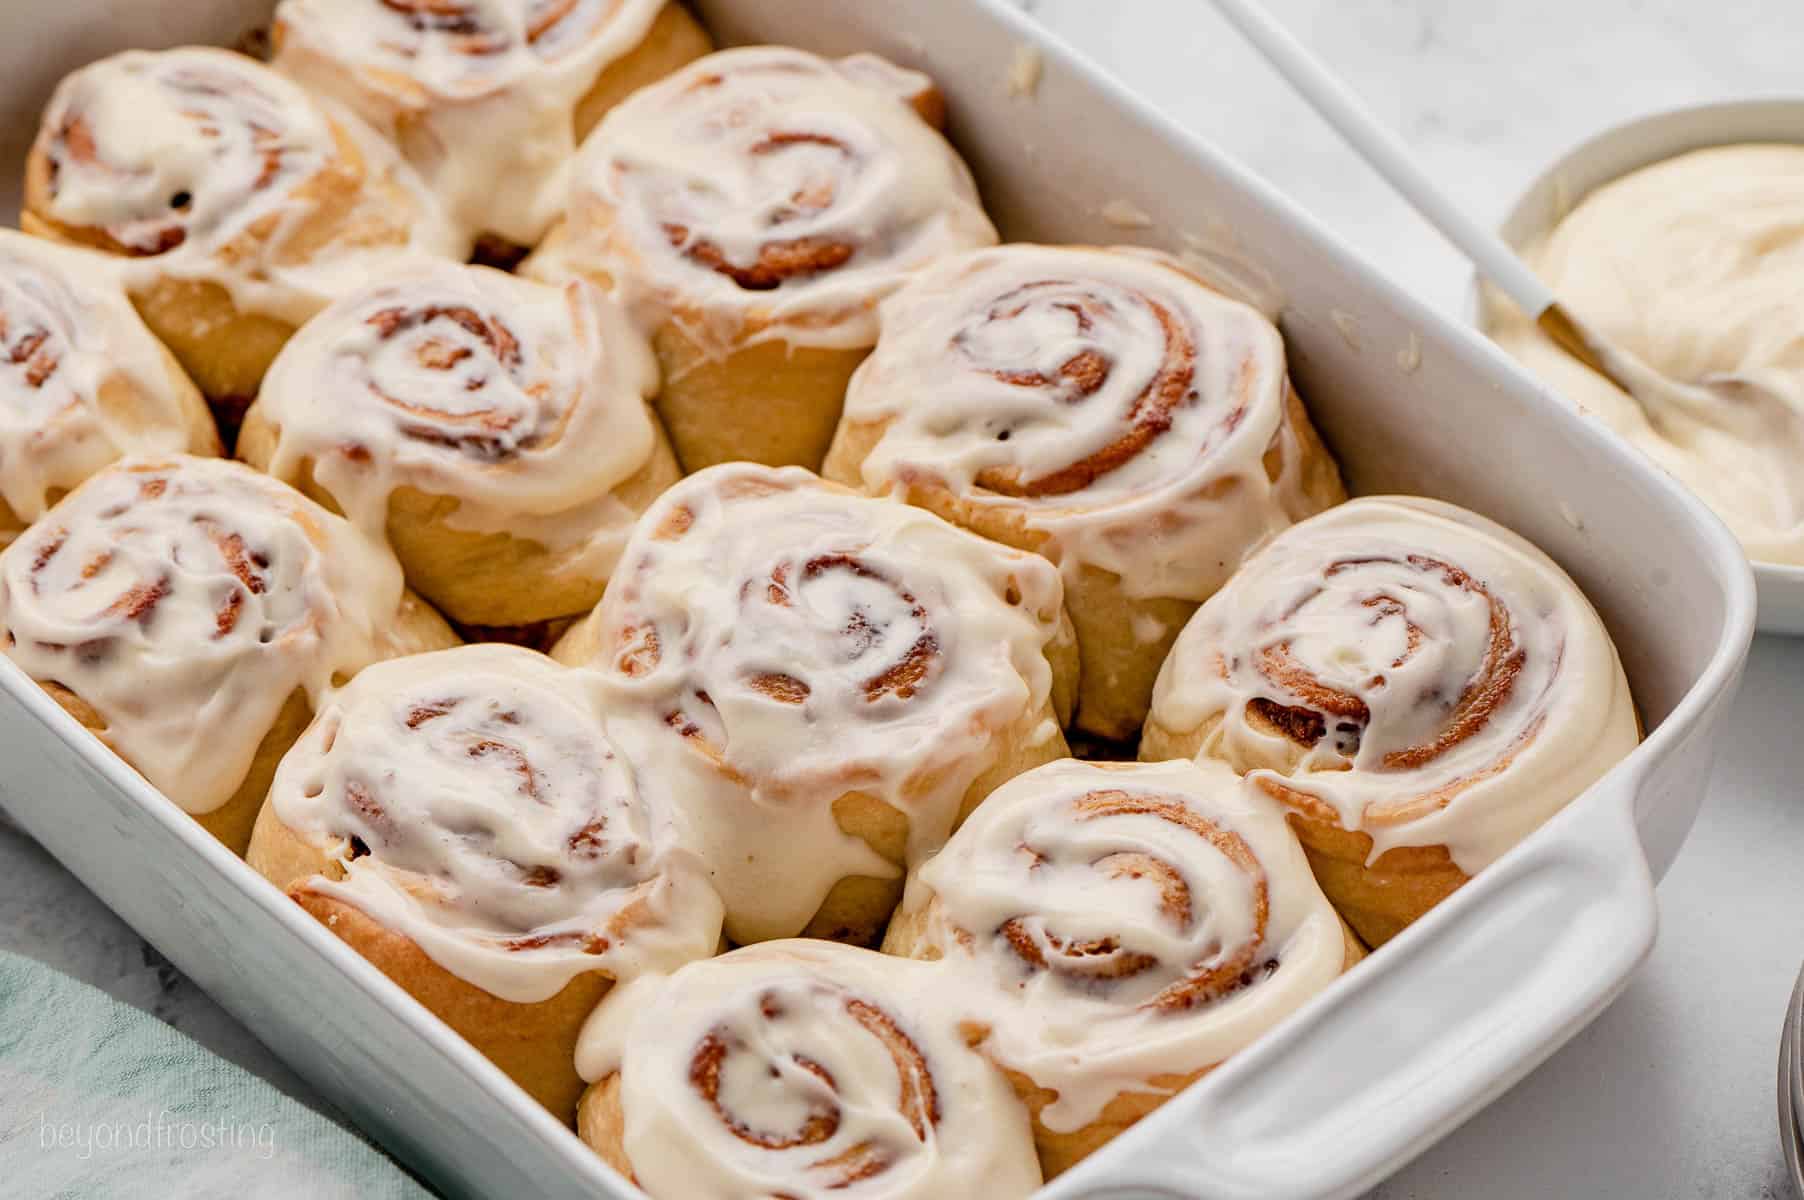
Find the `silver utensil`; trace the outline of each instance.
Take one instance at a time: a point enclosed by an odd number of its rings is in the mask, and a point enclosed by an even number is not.
[[[1374,116],[1354,93],[1266,10],[1261,0],[1214,0],[1215,7],[1336,131],[1430,223],[1565,351],[1633,397],[1652,424],[1676,440],[1717,432],[1755,443],[1789,442],[1804,456],[1804,403],[1793,382],[1774,370],[1712,375],[1693,381],[1670,379],[1597,332],[1565,306],[1502,239],[1464,213],[1416,161],[1403,142]]]
[[[1798,1119],[1804,1112],[1804,1069],[1801,1065],[1799,1051],[1804,1042],[1804,972],[1802,972],[1791,996],[1781,1037],[1777,1086],[1779,1128],[1782,1145],[1790,1176],[1799,1195],[1804,1196],[1804,1131],[1800,1130]]]

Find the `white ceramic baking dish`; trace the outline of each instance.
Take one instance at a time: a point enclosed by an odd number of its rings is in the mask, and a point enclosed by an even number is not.
[[[840,0],[702,0],[700,12],[723,41],[779,40],[830,53],[872,48],[934,73],[950,96],[954,138],[975,165],[989,205],[1009,236],[1074,241],[1135,241],[1192,251],[1278,288],[1295,379],[1358,491],[1416,491],[1468,505],[1511,526],[1552,552],[1590,593],[1615,636],[1650,732],[1643,746],[1536,835],[1254,1047],[1041,1194],[1049,1197],[1319,1197],[1352,1195],[1392,1171],[1509,1086],[1603,1009],[1649,950],[1657,924],[1653,882],[1675,855],[1702,797],[1714,729],[1735,686],[1754,623],[1751,573],[1726,528],[1672,483],[1544,391],[1483,340],[1421,306],[1267,186],[1157,115],[1000,0],[917,0],[905,7]],[[19,821],[135,927],[371,1133],[451,1196],[630,1196],[633,1190],[446,1028],[211,840],[0,659],[0,796]],[[229,41],[268,0],[119,7],[105,0],[64,0],[60,5],[0,9],[3,131],[28,130],[54,78],[85,59],[128,42]],[[1032,96],[1011,95],[1006,83],[1020,54],[1043,57],[1044,74]]]
[[[1535,178],[1510,209],[1499,231],[1511,245],[1523,246],[1556,224],[1593,190],[1633,171],[1695,149],[1746,142],[1804,142],[1804,99],[1763,99],[1692,106],[1646,116],[1606,130],[1577,145]],[[1757,626],[1761,632],[1804,635],[1804,567],[1757,562],[1753,566],[1758,596]],[[1469,312],[1482,330],[1491,329],[1497,298],[1475,280],[1469,295]]]

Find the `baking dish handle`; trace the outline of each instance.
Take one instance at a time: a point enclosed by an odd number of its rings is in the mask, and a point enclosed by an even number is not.
[[[1143,1197],[1224,1200],[1350,1196],[1376,1183],[1521,1078],[1612,1001],[1652,945],[1657,919],[1652,883],[1634,824],[1635,775],[1620,769],[1530,839],[1476,877],[1452,899],[1357,967],[1282,1027],[1122,1136],[1110,1151],[1062,1176],[1043,1194],[1049,1200],[1126,1200]]]

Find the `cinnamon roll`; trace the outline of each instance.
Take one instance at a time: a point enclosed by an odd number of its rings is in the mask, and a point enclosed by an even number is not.
[[[1285,806],[1327,894],[1368,945],[1385,942],[1548,819],[1634,749],[1640,726],[1614,645],[1595,611],[1570,578],[1539,549],[1487,519],[1445,503],[1413,497],[1362,497],[1291,528],[1258,553],[1186,626],[1159,676],[1141,750],[1144,759],[1195,755],[1224,760]]]
[[[668,794],[647,785],[610,738],[595,678],[518,647],[480,644],[373,665],[325,701],[312,725],[281,762],[251,840],[247,861],[481,1050],[556,1115],[571,1122],[582,1087],[572,1060],[583,1020],[612,984],[713,954],[720,938],[721,908],[699,861],[678,845]]]
[[[218,437],[204,400],[173,358],[143,325],[105,259],[0,229],[0,548],[83,480],[125,454],[219,453]]]
[[[848,377],[877,339],[876,304],[914,270],[941,254],[996,241],[966,166],[924,116],[944,111],[929,79],[867,55],[834,63],[793,48],[748,47],[711,54],[631,97],[611,111],[585,143],[573,171],[568,230],[552,261],[611,281],[652,326],[665,381],[658,407],[686,470],[732,460],[819,467],[837,420]]]
[[[698,24],[674,0],[283,0],[276,12],[274,66],[313,92],[338,99],[391,141],[446,204],[450,218],[469,234],[489,234],[524,247],[537,243],[562,208],[565,173],[579,141],[622,98],[711,50],[711,42]]]
[[[1066,753],[1059,717],[1067,710],[1075,661],[1057,574],[1043,559],[986,542],[918,509],[858,496],[801,471],[731,463],[691,476],[665,494],[640,521],[599,607],[553,651],[562,662],[593,665],[607,679],[614,716],[654,774],[682,798],[689,839],[709,865],[726,906],[728,937],[741,943],[800,934],[873,943],[899,898],[904,865],[936,850],[964,814],[1010,775]]]
[[[242,853],[277,762],[301,733],[326,690],[377,659],[455,644],[455,638],[437,615],[407,593],[391,556],[306,498],[267,476],[227,460],[178,456],[125,459],[94,474],[0,554],[0,650],[144,777],[235,852]]]
[[[994,792],[943,849],[911,873],[907,900],[888,930],[884,951],[938,962],[946,980],[938,990],[939,1004],[966,1024],[976,1045],[1003,1068],[1031,1113],[1041,1164],[1048,1179],[1071,1166],[1298,1009],[1365,954],[1323,894],[1279,805],[1219,763],[1089,763],[1066,759],[1022,774]]]
[[[1075,721],[1080,730],[1106,738],[1131,738],[1144,721],[1158,667],[1190,614],[1227,579],[1247,551],[1274,532],[1346,498],[1337,472],[1288,380],[1280,333],[1259,311],[1213,291],[1166,254],[1134,249],[1009,245],[950,257],[922,272],[883,307],[883,335],[849,387],[844,417],[824,468],[827,477],[924,506],[988,537],[1043,554],[1061,567],[1083,663]]]
[[[141,314],[217,408],[228,433],[254,393],[266,367],[292,330],[349,286],[380,273],[386,260],[405,252],[455,253],[459,249],[432,202],[400,161],[353,118],[318,108],[297,86],[247,57],[223,50],[190,47],[156,52],[131,51],[98,61],[68,76],[53,94],[27,161],[22,224],[27,232],[88,246],[121,259],[128,289]]]
[[[680,475],[667,441],[647,402],[658,381],[649,347],[615,304],[583,280],[558,289],[485,268],[441,263],[415,267],[336,302],[297,333],[274,363],[240,436],[240,456],[303,490],[394,547],[411,586],[460,624],[514,627],[586,612],[597,603],[635,517]]]
[[[602,1004],[584,1032],[577,1065],[596,1082],[582,1099],[578,1132],[605,1159],[657,1200],[835,1196],[911,1200],[977,1196],[1024,1197],[1041,1184],[1025,1113],[999,1073],[970,1048],[945,1012],[934,967],[833,943],[799,940],[768,943],[688,965],[670,977],[622,988]]]

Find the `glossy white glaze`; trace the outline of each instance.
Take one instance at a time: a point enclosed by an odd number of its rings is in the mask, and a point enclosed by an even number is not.
[[[585,142],[572,174],[567,262],[577,270],[607,275],[635,310],[678,321],[703,347],[722,352],[748,339],[778,336],[794,344],[855,348],[873,345],[877,336],[876,305],[915,269],[949,251],[993,243],[997,235],[979,203],[970,173],[951,146],[908,103],[933,85],[926,77],[865,55],[835,62],[786,47],[746,47],[712,54],[635,94],[611,111]]]
[[[167,353],[145,327],[128,300],[114,263],[101,255],[63,247],[11,231],[0,231],[0,410],[0,499],[25,523],[45,514],[54,496],[66,492],[109,463],[127,454],[167,454],[212,447],[191,444],[198,396],[176,371]]]
[[[202,46],[153,52],[130,51],[86,65],[62,81],[44,114],[36,145],[50,167],[48,215],[67,226],[98,231],[126,256],[125,279],[134,292],[167,278],[214,283],[226,289],[237,307],[300,324],[336,295],[381,274],[399,259],[420,254],[462,257],[462,246],[419,181],[385,144],[349,113],[327,109],[281,75],[240,54]],[[335,221],[364,206],[380,207],[379,221],[396,223],[406,232],[368,245],[352,241],[319,243],[316,227],[322,219]]]
[[[1007,514],[1046,538],[1042,552],[1068,570],[1087,564],[1116,574],[1129,594],[1202,601],[1226,580],[1247,549],[1314,509],[1299,483],[1300,445],[1283,417],[1290,386],[1279,332],[1258,311],[1207,288],[1172,257],[1141,250],[1012,245],[945,258],[919,275],[882,307],[883,335],[847,390],[848,425],[887,424],[883,436],[863,463],[863,481],[873,492],[906,492],[914,486],[945,488],[961,502]],[[1263,458],[1274,449],[1282,456],[1280,473],[1269,475]]]
[[[317,93],[336,98],[397,144],[444,204],[466,239],[490,231],[523,245],[535,244],[561,210],[568,163],[575,153],[575,107],[605,68],[638,47],[666,0],[460,0],[454,3],[393,3],[388,0],[283,0],[277,11],[275,68]]]
[[[302,690],[316,708],[338,675],[346,677],[385,654],[402,598],[402,575],[391,555],[343,521],[280,482],[227,459],[182,457],[123,460],[90,478],[0,555],[0,639],[8,656],[36,680],[58,682],[93,707],[106,724],[99,736],[155,785],[191,812],[206,813],[225,803],[243,780],[259,744],[292,692]]]
[[[579,1048],[579,1070],[594,1080],[619,1071],[624,1150],[639,1183],[655,1198],[789,1196],[810,1200],[839,1197],[927,1200],[958,1196],[1025,1196],[1040,1179],[1024,1110],[999,1072],[966,1045],[939,993],[939,976],[930,965],[831,943],[795,940],[767,943],[686,967],[668,979],[612,993],[590,1020]]]
[[[941,1006],[988,1030],[979,1046],[992,1058],[1058,1094],[1039,1116],[1051,1130],[1070,1132],[1097,1120],[1107,1102],[1126,1092],[1157,1092],[1155,1077],[1189,1075],[1221,1063],[1324,989],[1346,967],[1346,938],[1279,806],[1222,763],[1116,764],[1062,760],[1019,775],[990,795],[947,845],[912,875],[903,916],[925,911],[920,946],[937,949],[947,980],[938,993]]]
[[[299,331],[270,366],[257,406],[279,433],[269,470],[280,478],[298,479],[306,463],[320,486],[372,537],[384,535],[392,493],[403,486],[458,502],[445,519],[452,528],[532,538],[559,555],[559,569],[605,578],[620,552],[636,513],[612,493],[648,463],[657,442],[646,400],[657,388],[657,370],[647,343],[613,302],[583,280],[555,288],[481,267],[423,262],[337,301]]]
[[[801,470],[726,464],[693,475],[666,493],[638,524],[607,593],[590,620],[616,718],[655,775],[681,794],[690,838],[711,865],[728,911],[728,935],[743,943],[800,932],[835,882],[847,875],[894,877],[898,869],[838,826],[832,805],[855,790],[885,802],[907,817],[909,854],[919,858],[944,843],[969,785],[999,758],[1001,735],[1046,706],[1053,680],[1044,651],[1063,621],[1059,576],[1043,559],[987,542],[921,510],[850,493]],[[1049,719],[1043,737],[1060,736]]]
[[[1150,721],[1178,734],[1207,729],[1199,754],[1223,759],[1239,771],[1275,772],[1286,787],[1325,806],[1341,827],[1371,835],[1374,858],[1393,846],[1446,846],[1460,869],[1471,875],[1499,857],[1628,754],[1638,741],[1636,713],[1614,645],[1588,600],[1554,562],[1524,539],[1477,515],[1440,502],[1416,497],[1361,497],[1295,526],[1266,545],[1186,626],[1158,678]]]
[[[621,981],[713,954],[718,944],[722,911],[698,859],[678,846],[671,796],[640,775],[609,735],[597,680],[521,647],[482,644],[391,660],[367,669],[323,703],[314,723],[284,759],[272,784],[269,801],[281,822],[301,838],[332,848],[346,870],[342,880],[315,877],[303,887],[345,901],[410,939],[444,969],[496,996],[522,1004],[548,1000],[579,974],[595,971]]]

